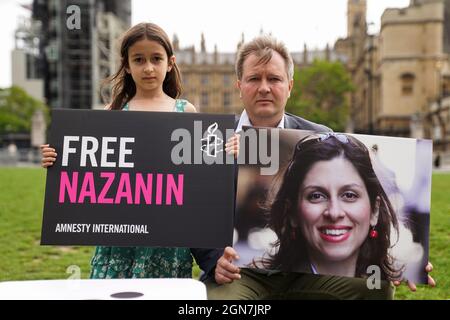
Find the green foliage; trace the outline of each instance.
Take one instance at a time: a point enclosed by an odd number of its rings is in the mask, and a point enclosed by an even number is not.
[[[346,94],[353,90],[350,76],[343,65],[339,62],[334,62],[315,60],[312,65],[300,70],[296,70],[294,77],[294,83],[290,98],[287,103],[286,110],[314,122],[326,125],[336,131],[344,131],[348,114],[348,107]]]
[[[16,86],[12,86],[14,87],[3,89],[0,88],[0,134],[13,133],[29,133],[31,129],[31,120],[35,112],[39,110],[43,111],[47,124],[49,123],[49,108],[43,103],[28,95],[24,90]]]

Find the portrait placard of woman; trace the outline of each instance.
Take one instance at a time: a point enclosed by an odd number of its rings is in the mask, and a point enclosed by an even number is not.
[[[273,195],[268,197],[266,204],[266,227],[264,232],[272,240],[262,255],[254,256],[248,267],[291,272],[305,272],[353,277],[368,277],[376,270],[382,280],[395,280],[402,279],[408,263],[405,259],[400,259],[401,252],[414,247],[419,249],[413,252],[424,266],[416,270],[423,270],[428,257],[422,245],[413,242],[412,232],[407,228],[404,212],[404,200],[401,190],[396,186],[395,173],[391,176],[388,169],[381,164],[374,150],[352,135],[337,133],[326,133],[322,134],[308,134],[296,143],[289,162],[281,172]],[[422,277],[413,276],[415,281],[422,282]]]

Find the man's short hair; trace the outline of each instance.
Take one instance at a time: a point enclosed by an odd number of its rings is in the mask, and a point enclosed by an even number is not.
[[[244,63],[248,56],[252,54],[256,54],[259,58],[258,64],[265,64],[269,62],[272,57],[272,53],[275,51],[282,57],[285,63],[286,67],[286,72],[288,76],[289,80],[293,79],[294,71],[294,65],[292,57],[290,53],[284,43],[278,40],[274,37],[270,35],[262,35],[255,38],[251,41],[242,45],[238,52],[236,62],[235,68],[236,74],[239,80],[243,79],[242,78],[243,72],[243,67]]]

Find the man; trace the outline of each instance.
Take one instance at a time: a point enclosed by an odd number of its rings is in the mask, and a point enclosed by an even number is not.
[[[248,43],[243,45],[238,53],[236,64],[237,84],[240,91],[240,96],[245,108],[238,121],[236,131],[241,131],[243,126],[252,126],[309,130],[322,132],[331,130],[326,127],[285,112],[285,107],[293,86],[294,65],[290,54],[284,44],[269,36],[260,36]],[[267,298],[354,299],[392,299],[394,290],[388,281],[382,282],[382,288],[377,290],[369,290],[366,283],[366,279],[358,278],[348,278],[335,276],[267,271],[246,268],[242,270],[233,264],[233,260],[239,259],[238,253],[232,247],[227,247],[218,261],[214,273],[214,280],[210,278],[207,282],[209,299],[263,299]],[[426,272],[430,272],[432,268],[430,264]],[[434,281],[430,278],[430,284],[434,286]]]
[[[237,84],[240,91],[240,96],[245,108],[239,120],[236,131],[241,131],[243,125],[250,126],[272,127],[321,131],[331,131],[326,127],[285,112],[285,106],[290,95],[293,85],[294,65],[291,57],[285,46],[281,43],[270,37],[260,37],[255,39],[251,42],[243,45],[238,55],[236,65],[236,72],[238,79]]]

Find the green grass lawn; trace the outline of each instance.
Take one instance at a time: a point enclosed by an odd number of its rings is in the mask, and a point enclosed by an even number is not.
[[[45,170],[38,168],[0,168],[0,281],[13,280],[58,279],[68,278],[71,274],[65,271],[72,265],[78,266],[81,273],[81,278],[88,278],[90,269],[89,262],[95,247],[71,247],[39,246],[45,181]],[[450,273],[448,269],[450,262],[450,174],[434,174],[433,180],[430,251],[430,260],[433,264],[435,269],[432,274],[437,281],[437,287],[432,289],[420,285],[417,292],[413,293],[404,285],[396,290],[396,299],[450,299]],[[198,277],[199,269],[194,267],[194,277]]]

